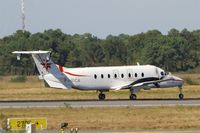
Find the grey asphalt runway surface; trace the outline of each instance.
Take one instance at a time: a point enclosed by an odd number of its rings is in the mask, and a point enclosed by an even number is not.
[[[0,101],[0,108],[31,108],[48,107],[52,108],[65,107],[70,107],[74,108],[83,107],[129,107],[150,107],[169,106],[200,106],[200,99],[186,99],[182,100],[174,99],[142,99],[138,100],[134,100],[136,101],[128,100],[107,100],[103,101],[95,100],[36,100],[30,101],[32,100],[16,101]]]

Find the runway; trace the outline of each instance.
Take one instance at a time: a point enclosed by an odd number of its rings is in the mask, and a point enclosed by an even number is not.
[[[46,107],[50,108],[67,107],[77,108],[82,107],[151,107],[170,106],[200,106],[200,99],[186,99],[182,100],[174,99],[142,99],[133,101],[131,100],[127,100],[123,99],[125,100],[107,100],[103,101],[95,100],[35,100],[7,101],[0,101],[0,108],[35,108]]]

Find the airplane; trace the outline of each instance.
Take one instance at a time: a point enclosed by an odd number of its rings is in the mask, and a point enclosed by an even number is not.
[[[45,86],[52,87],[52,88],[71,89],[71,88],[81,90],[95,90],[99,92],[98,96],[99,100],[105,100],[106,96],[105,96],[104,92],[111,90],[120,90],[129,89],[130,93],[129,100],[136,100],[137,98],[136,93],[142,89],[147,90],[154,88],[158,88],[179,87],[179,100],[184,98],[182,91],[183,81],[182,79],[164,71],[164,70],[158,67],[151,65],[141,65],[139,64],[131,66],[119,66],[97,67],[93,67],[71,68],[67,68],[54,63],[51,58],[51,51],[44,51],[38,50],[40,51],[15,51],[11,53],[16,54],[19,61],[22,54],[31,54],[34,61],[39,72],[39,79],[44,80]]]

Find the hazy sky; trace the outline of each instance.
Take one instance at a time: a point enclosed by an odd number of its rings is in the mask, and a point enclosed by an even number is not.
[[[61,28],[60,29],[64,32],[68,34],[73,34],[77,33],[79,34],[86,33],[91,33],[96,36],[103,38],[110,34],[117,35],[122,33],[131,35],[143,32],[154,29],[160,30],[163,34],[167,34],[167,33],[171,28],[175,28],[179,30],[186,28],[189,30],[193,30],[200,29],[200,0],[25,0],[26,22],[26,29],[32,33],[39,32],[43,32],[44,30]],[[0,37],[12,34],[17,30],[21,28],[21,0],[0,0]]]

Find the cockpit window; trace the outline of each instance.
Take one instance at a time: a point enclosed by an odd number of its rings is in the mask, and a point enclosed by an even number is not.
[[[165,75],[163,71],[162,70],[161,74],[163,77]]]

